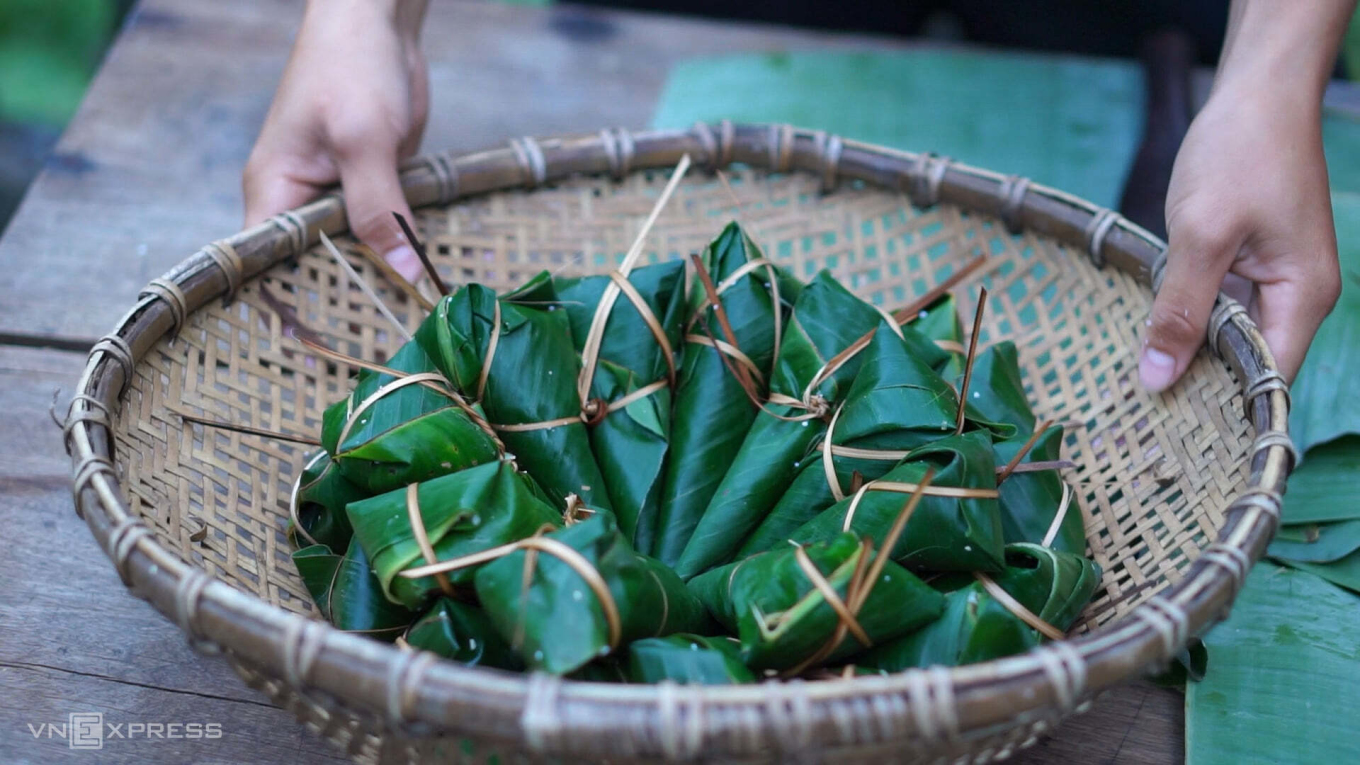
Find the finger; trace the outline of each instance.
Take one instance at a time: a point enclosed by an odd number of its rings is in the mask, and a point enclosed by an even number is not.
[[[243,173],[242,186],[244,201],[244,223],[246,227],[251,227],[278,213],[297,207],[309,201],[319,193],[320,189],[311,184],[295,180],[267,165],[261,165],[252,161]]]
[[[341,154],[339,158],[340,173],[350,227],[356,236],[386,259],[404,277],[413,282],[423,274],[422,264],[405,238],[393,216],[394,211],[410,218],[411,213],[399,183],[395,144],[385,150],[370,144],[364,150]]]
[[[1314,336],[1339,296],[1339,276],[1323,274],[1304,283],[1285,281],[1259,284],[1255,302],[1258,325],[1279,369],[1287,381],[1292,383],[1303,361]]]
[[[1240,245],[1240,239],[1224,236],[1205,236],[1195,231],[1173,232],[1168,248],[1165,275],[1150,316],[1147,337],[1140,359],[1139,374],[1141,384],[1152,393],[1167,389],[1182,376],[1205,338],[1206,328],[1218,291]]]

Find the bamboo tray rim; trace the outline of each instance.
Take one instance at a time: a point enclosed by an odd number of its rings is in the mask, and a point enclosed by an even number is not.
[[[865,746],[904,741],[954,741],[981,732],[1034,723],[1047,711],[1066,715],[1096,693],[1170,660],[1188,640],[1225,616],[1251,565],[1260,556],[1279,522],[1280,499],[1296,457],[1287,433],[1288,389],[1258,329],[1240,304],[1220,294],[1209,325],[1208,345],[1240,379],[1248,418],[1257,433],[1249,454],[1250,477],[1226,509],[1218,538],[1187,566],[1180,581],[1165,587],[1125,617],[1069,640],[1048,643],[1026,654],[978,664],[818,682],[791,681],[743,686],[615,685],[470,668],[351,635],[274,606],[221,582],[164,548],[124,501],[114,464],[112,419],[137,361],[165,334],[176,332],[191,312],[317,242],[320,230],[334,236],[347,230],[341,197],[336,191],[204,248],[149,285],[140,300],[91,351],[63,427],[72,473],[74,505],[130,589],[180,625],[197,649],[226,653],[288,683],[296,692],[324,706],[359,710],[408,735],[455,732],[521,745],[536,753],[616,756],[624,738],[635,756],[743,756],[780,748]],[[595,135],[513,139],[509,146],[461,155],[433,154],[406,164],[401,179],[411,206],[442,205],[487,192],[538,186],[578,174],[626,177],[630,172],[672,167],[686,152],[714,170],[734,162],[780,171],[818,174],[827,192],[845,179],[905,192],[918,207],[944,203],[999,217],[1012,232],[1028,228],[1090,253],[1094,263],[1128,270],[1157,291],[1165,266],[1164,243],[1116,213],[1052,188],[930,155],[889,149],[782,124],[723,123],[680,130],[603,130]],[[867,715],[873,723],[842,724],[845,714]],[[626,726],[632,736],[611,735]]]

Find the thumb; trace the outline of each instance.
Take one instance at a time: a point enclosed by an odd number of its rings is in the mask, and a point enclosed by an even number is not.
[[[1161,288],[1154,301],[1146,340],[1139,363],[1140,383],[1153,393],[1167,389],[1183,375],[1205,338],[1206,327],[1220,286],[1234,259],[1240,241],[1230,236],[1206,236],[1192,228],[1172,233],[1167,252],[1167,262]]]
[[[423,273],[423,266],[411,245],[406,240],[392,213],[397,212],[410,219],[411,213],[399,183],[395,145],[386,150],[369,144],[359,151],[339,156],[339,167],[347,214],[351,229],[358,238],[379,254],[408,281],[415,282]]]

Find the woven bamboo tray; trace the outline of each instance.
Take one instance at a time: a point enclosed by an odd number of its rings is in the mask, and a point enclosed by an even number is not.
[[[133,592],[176,621],[200,650],[222,654],[246,681],[360,760],[484,759],[739,760],[988,761],[1007,757],[1102,690],[1159,666],[1226,613],[1247,571],[1274,532],[1294,451],[1286,432],[1288,392],[1260,334],[1240,305],[1220,296],[1204,351],[1172,392],[1153,398],[1135,382],[1139,332],[1164,266],[1163,243],[1116,214],[1054,190],[925,154],[895,151],[783,125],[724,124],[690,129],[515,140],[507,147],[463,156],[435,155],[409,165],[403,184],[445,280],[508,287],[544,268],[574,272],[604,271],[618,262],[657,197],[667,170],[686,153],[714,169],[737,163],[732,182],[742,209],[712,175],[691,173],[649,237],[645,262],[697,252],[735,213],[751,229],[770,257],[805,278],[825,266],[863,297],[889,308],[909,302],[981,252],[989,261],[957,290],[966,317],[980,283],[990,289],[983,341],[1015,340],[1037,415],[1069,424],[1064,450],[1093,555],[1105,571],[1101,589],[1068,639],[998,662],[846,680],[773,682],[733,687],[603,685],[472,669],[339,632],[316,620],[284,540],[288,493],[306,450],[298,444],[187,425],[178,415],[192,413],[275,431],[315,435],[324,406],[346,394],[350,369],[316,361],[289,339],[259,299],[254,280],[265,280],[311,326],[343,339],[341,351],[378,360],[399,344],[379,314],[316,245],[319,230],[338,237],[347,227],[336,193],[202,249],[151,285],[115,329],[93,348],[66,423],[76,507]],[[413,329],[424,312],[357,257],[350,259]]]

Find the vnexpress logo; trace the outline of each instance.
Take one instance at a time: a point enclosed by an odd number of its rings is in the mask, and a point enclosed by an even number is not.
[[[92,713],[69,713],[69,726],[68,743],[71,750],[97,750],[103,748],[104,740],[104,724],[102,711]]]

